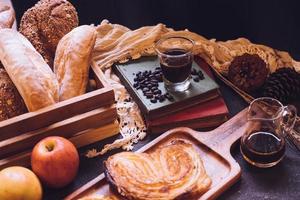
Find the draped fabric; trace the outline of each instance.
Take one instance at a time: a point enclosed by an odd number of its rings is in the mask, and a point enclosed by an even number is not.
[[[286,52],[277,50],[263,45],[255,44],[244,38],[240,38],[233,40],[223,41],[219,41],[215,39],[208,39],[198,34],[186,30],[176,31],[167,27],[163,24],[158,24],[154,26],[145,26],[135,30],[131,30],[124,26],[117,24],[110,24],[107,20],[103,20],[97,27],[98,34],[93,55],[93,63],[103,70],[107,79],[115,90],[117,102],[117,107],[121,123],[120,130],[123,139],[116,140],[114,144],[108,145],[99,153],[104,154],[109,149],[122,147],[128,150],[132,149],[132,144],[145,137],[146,132],[146,128],[137,105],[132,101],[128,101],[129,95],[117,76],[112,72],[111,67],[114,63],[125,63],[132,59],[137,59],[143,56],[148,56],[155,55],[155,42],[163,37],[180,36],[186,37],[194,40],[195,44],[193,51],[194,54],[200,56],[217,71],[226,77],[229,65],[234,58],[245,53],[258,54],[266,63],[271,73],[281,67],[293,67],[300,72],[300,63],[296,61]]]

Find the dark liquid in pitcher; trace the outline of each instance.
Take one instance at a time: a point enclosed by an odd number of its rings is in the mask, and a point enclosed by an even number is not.
[[[265,165],[277,162],[281,160],[284,155],[285,151],[285,143],[283,138],[278,137],[273,134],[266,132],[254,132],[256,133],[249,134],[249,136],[243,140],[241,142],[241,149],[242,153],[246,160],[251,162],[255,164],[261,164]]]
[[[171,55],[183,55],[182,57],[174,58],[166,58],[164,59],[164,63],[160,63],[163,73],[164,77],[169,81],[175,83],[183,82],[184,81],[190,76],[192,64],[192,55],[186,55],[185,57],[186,51],[180,49],[170,49],[172,50],[165,51],[164,54]]]

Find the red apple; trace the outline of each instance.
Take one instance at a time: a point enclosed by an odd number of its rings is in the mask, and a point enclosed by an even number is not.
[[[76,147],[68,140],[62,137],[52,136],[53,137],[48,137],[42,140],[37,144],[35,146],[32,152],[31,159],[31,163],[32,169],[40,179],[43,183],[50,187],[55,188],[60,188],[65,186],[74,180],[77,174],[79,165],[79,156]]]
[[[0,171],[0,199],[3,200],[41,200],[42,198],[42,188],[40,183],[36,175],[30,170],[23,167],[15,166],[13,167],[9,167],[4,169]]]

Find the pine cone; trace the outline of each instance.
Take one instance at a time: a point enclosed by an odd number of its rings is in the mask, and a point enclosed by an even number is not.
[[[269,72],[266,66],[266,63],[256,54],[252,55],[245,53],[245,54],[235,57],[233,61],[231,63],[229,67],[228,78],[234,85],[246,92],[253,92],[262,87],[266,79]]]
[[[285,67],[277,70],[268,77],[263,87],[262,92],[262,96],[265,96],[274,98],[280,101],[285,104],[291,102],[291,101],[300,100],[300,74],[297,72],[292,68]]]

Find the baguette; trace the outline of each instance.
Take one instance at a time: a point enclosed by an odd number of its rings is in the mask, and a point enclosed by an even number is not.
[[[15,16],[14,11],[12,8],[12,7],[9,6],[4,3],[0,2],[0,26],[1,30],[3,28],[11,28],[15,20]]]
[[[95,43],[97,34],[95,27],[87,25],[77,27],[63,37],[58,44],[55,57],[54,64],[54,72],[56,75],[59,85],[59,100],[62,101],[85,93],[87,84],[92,51]]]
[[[59,98],[58,93],[59,87],[55,75],[39,53],[35,50],[31,43],[21,34],[14,30],[10,29],[2,29],[0,32],[0,58],[3,65],[22,97],[29,111],[34,111],[39,109],[53,104],[58,102]]]

